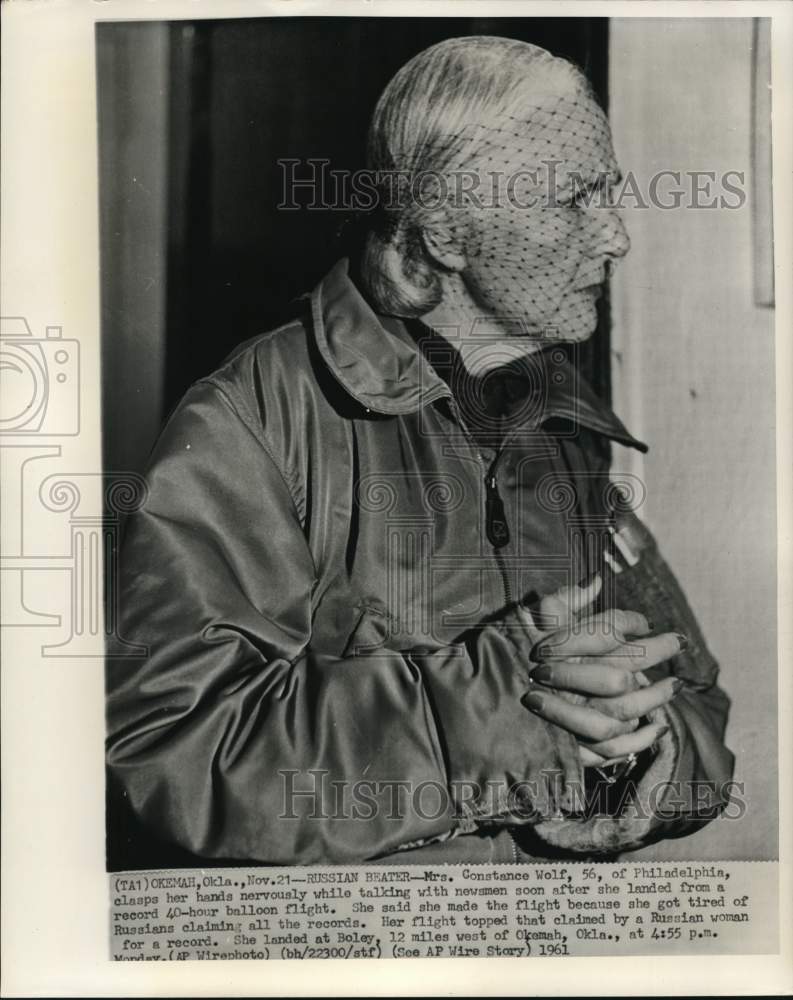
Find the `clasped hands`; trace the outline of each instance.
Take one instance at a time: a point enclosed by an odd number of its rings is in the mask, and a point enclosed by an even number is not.
[[[522,607],[518,613],[532,643],[531,660],[537,664],[531,671],[532,689],[522,702],[534,713],[572,733],[577,741],[583,767],[598,767],[616,763],[650,748],[669,728],[662,723],[641,723],[643,717],[672,701],[684,684],[674,676],[651,684],[642,671],[671,658],[686,648],[687,638],[677,633],[650,634],[654,626],[641,613],[616,609],[593,614],[588,612],[599,593],[603,582],[598,575],[587,586],[565,588],[541,600],[535,614]]]

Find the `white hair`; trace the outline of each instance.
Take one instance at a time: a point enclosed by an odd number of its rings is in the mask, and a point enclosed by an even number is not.
[[[578,68],[535,45],[502,37],[475,36],[445,40],[419,53],[397,72],[377,102],[368,137],[368,169],[380,175],[403,171],[406,176],[439,175],[464,163],[476,163],[488,137],[488,125],[506,116],[519,117],[545,97],[591,90]],[[455,204],[447,200],[430,208],[411,197],[381,207],[366,234],[359,273],[376,306],[390,315],[419,316],[431,311],[442,299],[438,264],[427,253],[423,237],[429,224],[448,242],[470,251],[471,233],[464,213],[455,212]]]

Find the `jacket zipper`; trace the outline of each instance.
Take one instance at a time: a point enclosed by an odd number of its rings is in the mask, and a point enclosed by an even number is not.
[[[498,489],[497,467],[506,443],[506,438],[488,468],[476,442],[466,425],[453,398],[448,396],[450,406],[454,412],[458,422],[485,472],[485,524],[486,534],[493,550],[493,554],[501,576],[506,608],[513,604],[513,594],[508,572],[502,550],[510,541],[510,532],[503,501]],[[511,828],[506,826],[509,839],[513,863],[520,863],[519,849],[516,837]]]
[[[498,489],[497,468],[503,449],[502,443],[502,449],[497,452],[485,476],[486,496],[486,533],[502,578],[506,608],[513,604],[513,592],[502,549],[510,542],[510,532],[503,501]],[[506,827],[509,838],[513,862],[520,863],[517,840],[511,828]]]
[[[486,493],[486,532],[488,540],[493,548],[494,556],[501,575],[504,590],[505,606],[510,606],[513,602],[512,588],[502,550],[509,543],[510,533],[502,498],[499,492],[496,471],[496,466],[502,454],[499,450],[485,477]]]
[[[513,603],[513,593],[506,564],[501,550],[509,543],[510,533],[502,498],[499,492],[496,470],[506,444],[506,437],[502,442],[501,448],[497,451],[491,465],[487,467],[485,460],[474,438],[466,424],[453,397],[449,394],[446,398],[469,444],[476,455],[485,474],[485,525],[486,535],[492,547],[494,558],[501,577],[506,608]]]

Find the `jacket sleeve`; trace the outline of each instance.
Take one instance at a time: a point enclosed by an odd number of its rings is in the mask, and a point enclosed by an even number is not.
[[[213,382],[195,385],[170,420],[154,452],[147,479],[148,499],[128,523],[121,559],[120,636],[148,648],[147,656],[129,660],[109,650],[107,673],[108,763],[135,813],[152,831],[198,855],[282,864],[360,861],[471,830],[479,820],[504,811],[503,789],[521,782],[528,793],[528,813],[538,820],[559,808],[555,790],[544,781],[547,773],[573,774],[577,765],[573,739],[529,712],[519,700],[528,688],[528,662],[515,631],[503,625],[486,626],[457,645],[435,650],[395,651],[384,648],[356,656],[335,656],[312,643],[312,598],[317,573],[290,491],[262,436]],[[463,809],[456,807],[457,789],[462,788]]]
[[[729,803],[735,757],[723,744],[730,700],[717,683],[719,667],[707,646],[698,623],[675,576],[660,553],[654,537],[634,513],[618,515],[619,535],[639,560],[603,582],[610,590],[610,605],[641,611],[654,622],[656,632],[676,631],[687,636],[688,646],[682,654],[645,672],[652,681],[673,674],[685,682],[682,690],[670,704],[651,714],[652,721],[667,723],[668,731],[657,743],[655,753],[640,763],[636,776],[623,786],[624,797],[615,796],[620,808],[611,815],[596,815],[539,823],[535,833],[556,848],[598,854],[634,849],[665,838],[687,835],[714,819]]]

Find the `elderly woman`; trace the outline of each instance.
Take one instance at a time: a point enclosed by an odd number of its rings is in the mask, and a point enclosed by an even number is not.
[[[582,341],[594,331],[599,287],[629,244],[621,222],[598,195],[619,177],[606,120],[579,71],[525,42],[483,37],[448,40],[414,57],[388,85],[375,111],[369,141],[370,169],[383,179],[359,255],[336,265],[285,325],[241,346],[220,369],[192,387],[169,421],[151,459],[146,506],[130,520],[123,557],[122,634],[150,648],[144,661],[108,660],[109,764],[135,812],[152,831],[202,857],[282,864],[365,861],[519,861],[561,855],[604,856],[697,828],[722,808],[733,759],[722,743],[727,704],[696,623],[652,539],[609,478],[610,441],[644,449],[587,387],[557,343]]]

